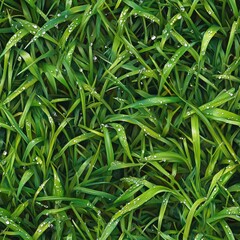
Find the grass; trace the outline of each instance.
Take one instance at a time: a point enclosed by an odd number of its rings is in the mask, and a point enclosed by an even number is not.
[[[0,152],[0,239],[88,239],[92,240],[119,239],[155,240],[192,239],[196,240],[211,239],[240,239],[240,187],[239,183],[240,141],[240,58],[239,54],[240,36],[239,6],[236,0],[206,1],[150,0],[143,1],[117,0],[66,1],[0,0]]]

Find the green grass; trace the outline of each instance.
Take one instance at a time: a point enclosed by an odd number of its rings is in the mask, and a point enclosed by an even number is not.
[[[0,0],[0,194],[0,239],[84,239],[97,240],[114,239],[159,240],[188,239],[201,240],[240,239],[240,167],[240,51],[240,35],[239,4],[237,0],[224,0],[220,1],[204,0],[143,0],[94,0],[89,1],[31,0]]]

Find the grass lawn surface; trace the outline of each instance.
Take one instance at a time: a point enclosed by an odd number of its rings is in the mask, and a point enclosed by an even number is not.
[[[240,5],[238,0],[51,0],[0,0],[0,239],[49,240],[177,240],[229,240],[240,239],[240,33]]]

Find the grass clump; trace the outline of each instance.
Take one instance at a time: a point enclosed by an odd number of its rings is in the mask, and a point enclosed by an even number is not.
[[[239,239],[240,214],[239,201],[240,110],[239,35],[239,7],[236,1],[227,0],[219,1],[132,1],[128,0],[108,1],[52,1],[23,1],[2,0],[0,6],[0,136],[0,176],[0,235],[2,239],[143,239]]]

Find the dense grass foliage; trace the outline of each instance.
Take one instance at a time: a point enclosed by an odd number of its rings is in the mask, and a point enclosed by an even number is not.
[[[0,100],[0,239],[88,239],[92,240],[119,239],[154,240],[193,239],[197,240],[240,239],[240,167],[240,87],[240,35],[239,2],[235,0],[187,0],[183,1],[173,0],[65,0],[1,0],[0,7]]]

